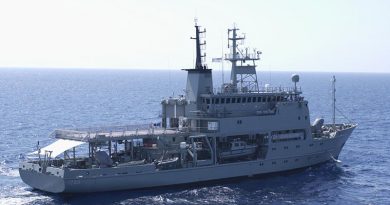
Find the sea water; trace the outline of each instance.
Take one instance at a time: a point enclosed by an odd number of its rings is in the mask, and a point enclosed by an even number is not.
[[[34,151],[38,140],[42,146],[55,141],[48,136],[55,128],[89,127],[97,126],[139,124],[158,122],[161,108],[160,101],[165,97],[183,94],[186,81],[186,72],[169,70],[93,70],[71,69],[0,69],[0,204],[180,204],[390,204],[390,74],[348,73],[336,73],[336,90],[338,112],[337,121],[344,122],[352,121],[359,124],[347,142],[339,157],[342,163],[331,162],[294,172],[217,183],[175,187],[73,195],[62,195],[50,194],[33,189],[21,181],[18,171],[18,164],[24,155]],[[317,73],[300,72],[299,85],[302,89],[304,98],[308,100],[311,113],[311,121],[318,117],[323,117],[327,122],[331,122],[331,78],[334,73]],[[266,84],[278,87],[294,86],[290,79],[292,72],[263,72],[259,70],[258,77],[260,87]],[[215,88],[222,83],[221,72],[213,73]]]

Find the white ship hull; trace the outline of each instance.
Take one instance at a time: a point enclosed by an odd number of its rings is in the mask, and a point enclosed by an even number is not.
[[[134,167],[131,167],[134,173],[130,173],[130,167],[120,167],[92,169],[59,169],[47,170],[45,174],[40,171],[36,163],[33,168],[31,163],[21,163],[19,171],[20,175],[24,182],[34,188],[54,193],[73,193],[96,192],[145,188],[163,186],[184,184],[215,180],[249,176],[292,170],[315,165],[337,158],[344,144],[352,132],[353,128],[338,132],[336,137],[321,141],[314,140],[310,143],[301,144],[301,146],[309,146],[313,143],[311,152],[306,154],[299,152],[294,156],[276,158],[270,159],[249,161],[225,164],[220,164],[208,166],[176,169],[170,170],[134,171]],[[139,170],[143,170],[142,166]]]

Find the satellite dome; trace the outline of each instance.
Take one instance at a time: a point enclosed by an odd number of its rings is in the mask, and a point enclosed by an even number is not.
[[[297,74],[293,74],[291,78],[291,80],[295,83],[299,82],[299,75]]]

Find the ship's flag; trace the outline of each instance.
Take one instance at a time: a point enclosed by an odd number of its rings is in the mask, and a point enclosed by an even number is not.
[[[222,62],[222,58],[212,58],[212,62]]]

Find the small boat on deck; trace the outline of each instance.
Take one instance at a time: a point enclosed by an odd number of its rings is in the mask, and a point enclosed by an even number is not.
[[[246,142],[239,139],[236,139],[230,143],[230,149],[225,151],[223,151],[220,153],[220,157],[223,159],[227,159],[243,157],[254,155],[258,146],[256,145],[248,145]]]

